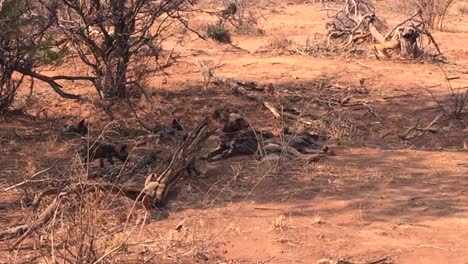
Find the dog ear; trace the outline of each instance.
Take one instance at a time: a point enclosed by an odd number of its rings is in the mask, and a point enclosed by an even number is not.
[[[243,118],[239,118],[235,120],[236,124],[237,127],[239,131],[240,130],[241,130],[249,127],[249,123]]]
[[[77,129],[78,131],[77,132],[83,135],[88,133],[88,125],[87,127],[88,121],[87,123],[85,119],[82,119],[79,123]]]
[[[63,128],[63,132],[70,132],[71,130],[72,125],[64,125]]]
[[[220,109],[216,109],[213,113],[212,115],[212,119],[218,120],[220,119],[222,114]]]
[[[119,153],[126,153],[128,149],[128,146],[125,144],[121,144],[119,147]]]
[[[180,121],[174,118],[172,121],[172,128],[178,131],[184,131],[184,129],[181,124]]]

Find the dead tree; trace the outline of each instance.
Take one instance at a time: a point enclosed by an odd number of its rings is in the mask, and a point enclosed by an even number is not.
[[[328,11],[336,11],[336,13],[329,22],[326,23],[326,27],[328,32],[328,42],[329,46],[332,40],[340,40],[345,47],[358,44],[369,41],[372,37],[369,31],[369,24],[372,23],[380,31],[386,30],[387,26],[375,16],[375,8],[369,0],[347,0],[341,9],[322,9]]]
[[[65,42],[71,44],[71,52],[77,55],[83,63],[91,69],[94,80],[93,84],[102,98],[108,98],[125,97],[128,87],[149,77],[168,66],[172,60],[172,52],[163,57],[161,44],[174,33],[168,29],[179,23],[182,27],[188,25],[182,14],[192,3],[188,0],[179,0],[175,1],[165,0],[152,1],[146,0],[127,1],[123,0],[99,1],[86,0],[82,1],[66,0],[59,0],[63,5],[58,11],[57,26],[64,38]]]
[[[411,5],[418,8],[422,10],[424,19],[432,29],[443,30],[444,28],[444,24],[446,16],[451,7],[457,1],[455,0],[411,0],[413,1],[408,1]]]

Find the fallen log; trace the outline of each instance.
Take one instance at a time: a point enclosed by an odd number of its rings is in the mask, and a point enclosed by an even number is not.
[[[265,142],[265,145],[261,148],[264,156],[261,160],[271,160],[278,159],[282,157],[290,160],[299,158],[300,159],[305,160],[309,162],[318,162],[321,158],[335,154],[327,148],[322,150],[317,149],[314,153],[311,152],[307,154],[304,154],[282,142],[274,142]]]

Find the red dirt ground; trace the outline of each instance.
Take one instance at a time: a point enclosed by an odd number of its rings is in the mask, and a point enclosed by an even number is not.
[[[257,128],[269,129],[281,127],[281,121],[273,119],[269,112],[257,104],[232,94],[226,87],[212,85],[204,89],[201,75],[195,64],[195,58],[219,66],[215,71],[216,75],[274,85],[286,91],[307,91],[307,87],[321,78],[331,79],[330,83],[342,86],[357,86],[364,77],[370,93],[364,97],[381,117],[364,116],[364,110],[345,112],[357,120],[357,134],[351,139],[330,141],[337,154],[312,165],[294,161],[274,172],[274,164],[255,161],[248,157],[237,158],[201,165],[206,177],[199,180],[192,179],[182,182],[177,198],[168,205],[169,217],[145,225],[123,252],[116,254],[115,263],[191,263],[316,263],[321,259],[339,260],[344,259],[356,263],[369,263],[387,257],[397,264],[414,263],[468,263],[468,152],[463,149],[463,140],[468,139],[467,115],[460,121],[441,120],[437,125],[438,134],[428,133],[405,142],[396,136],[418,122],[426,125],[438,115],[438,108],[426,89],[431,90],[437,97],[446,98],[448,91],[445,78],[438,65],[430,63],[416,63],[397,60],[379,61],[374,58],[328,58],[255,52],[281,35],[299,41],[322,30],[327,19],[326,13],[317,11],[319,4],[282,4],[265,5],[265,36],[233,36],[234,42],[241,50],[192,37],[179,50],[181,57],[176,66],[168,70],[169,75],[155,77],[149,86],[159,106],[184,106],[182,121],[191,127],[207,113],[220,106],[232,106],[240,108]],[[2,157],[0,161],[0,184],[2,188],[20,181],[21,177],[48,167],[55,160],[68,161],[76,156],[66,140],[57,136],[62,119],[73,120],[90,114],[91,107],[59,99],[41,84],[36,93],[36,109],[47,105],[49,117],[35,120],[24,117],[8,117],[3,120],[0,127]],[[435,37],[450,62],[442,66],[449,76],[460,76],[453,83],[454,87],[468,87],[468,16],[453,15],[449,17],[448,32],[435,32]],[[0,221],[2,228],[22,222],[23,214],[19,204],[0,212]],[[2,247],[0,263],[28,262],[33,253],[11,253]],[[391,25],[403,17],[393,12],[387,4],[380,4],[383,16]],[[15,201],[21,195],[16,190],[0,194],[0,205]],[[69,90],[76,92],[92,89],[84,83],[77,83]],[[15,133],[31,137],[13,144]],[[181,231],[172,230],[182,219],[186,219]],[[206,151],[217,143],[215,138],[210,138]]]

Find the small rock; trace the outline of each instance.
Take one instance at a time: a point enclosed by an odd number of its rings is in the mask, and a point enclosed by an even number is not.
[[[321,259],[316,263],[319,264],[336,264],[336,262],[332,260],[328,259]]]

